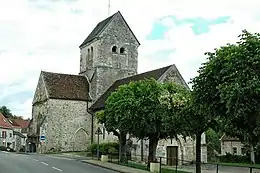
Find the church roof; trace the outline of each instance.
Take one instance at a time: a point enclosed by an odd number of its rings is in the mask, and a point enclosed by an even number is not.
[[[58,73],[54,73],[42,71],[43,78],[48,95],[49,98],[60,99],[74,100],[91,101],[91,99],[89,93],[89,83],[86,77],[78,75],[64,74]]]
[[[91,110],[96,111],[100,110],[105,107],[105,102],[112,92],[113,92],[121,85],[127,84],[131,82],[132,81],[137,81],[146,79],[151,78],[155,78],[153,79],[157,80],[173,65],[169,65],[171,66],[168,66],[150,71],[132,76],[117,80],[106,90],[104,94],[99,97],[93,104],[90,108]]]
[[[140,44],[136,37],[129,26],[120,12],[119,10],[118,12],[110,16],[97,24],[96,26],[84,41],[79,47],[81,47],[90,42],[99,36],[102,32],[108,25],[114,16],[118,14],[121,15],[121,16],[128,27],[133,34],[138,43]]]

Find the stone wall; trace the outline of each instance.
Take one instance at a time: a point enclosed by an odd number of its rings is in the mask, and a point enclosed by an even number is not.
[[[106,91],[108,87],[118,79],[137,74],[138,62],[138,50],[139,44],[124,21],[120,15],[115,15],[112,20],[99,37],[99,38],[81,48],[80,52],[81,56],[80,75],[86,75],[90,81],[91,87],[91,97],[95,100]],[[112,47],[114,46],[118,47],[116,52],[112,52]],[[125,49],[124,53],[120,53],[120,47]],[[90,57],[87,52],[91,52],[91,49],[93,49],[93,53]]]
[[[86,150],[87,146],[90,142],[91,138],[91,115],[87,113],[87,102],[83,101],[63,100],[55,99],[51,99],[48,101],[49,107],[49,112],[42,126],[41,132],[46,134],[46,142],[41,145],[40,148],[41,152],[56,151],[77,151]]]
[[[236,148],[237,152],[236,156],[237,155],[243,155],[242,148],[245,146],[239,141],[221,141],[221,155],[226,155],[226,153],[234,154],[233,153],[233,148]]]

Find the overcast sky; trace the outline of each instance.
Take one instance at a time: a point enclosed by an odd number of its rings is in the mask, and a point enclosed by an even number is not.
[[[42,70],[64,73],[78,74],[79,70],[79,46],[88,35],[98,22],[108,17],[108,0],[97,0],[93,1],[87,0],[0,0],[0,105],[6,105],[17,115],[31,118],[32,100],[40,72]],[[201,63],[205,61],[204,52],[211,51],[215,48],[230,42],[235,42],[242,29],[247,29],[252,32],[260,31],[260,0],[197,0],[111,0],[111,15],[119,10],[126,20],[141,43],[139,50],[139,73],[172,64],[176,64],[181,73],[187,82],[192,78],[197,75],[197,71]]]

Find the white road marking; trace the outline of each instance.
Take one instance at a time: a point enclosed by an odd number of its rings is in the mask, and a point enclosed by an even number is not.
[[[32,160],[38,161],[40,160],[34,159]]]
[[[64,171],[60,169],[55,167],[51,167],[54,169],[58,171],[62,172]]]
[[[44,162],[40,162],[43,164],[47,166],[48,166],[48,164]]]

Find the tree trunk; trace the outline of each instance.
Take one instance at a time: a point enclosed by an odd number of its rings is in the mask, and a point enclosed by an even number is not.
[[[157,138],[150,138],[149,141],[149,150],[148,163],[148,167],[150,167],[150,163],[153,162],[157,161],[156,160],[155,155],[156,157],[156,150],[158,143],[159,139]]]
[[[252,143],[250,143],[250,152],[251,164],[255,164],[255,156],[254,147]]]
[[[200,133],[197,133],[196,138],[196,173],[201,173],[201,137],[202,133],[198,132]]]
[[[122,133],[120,133],[119,142],[119,160],[120,162],[124,162],[127,161],[126,154],[126,134]]]

